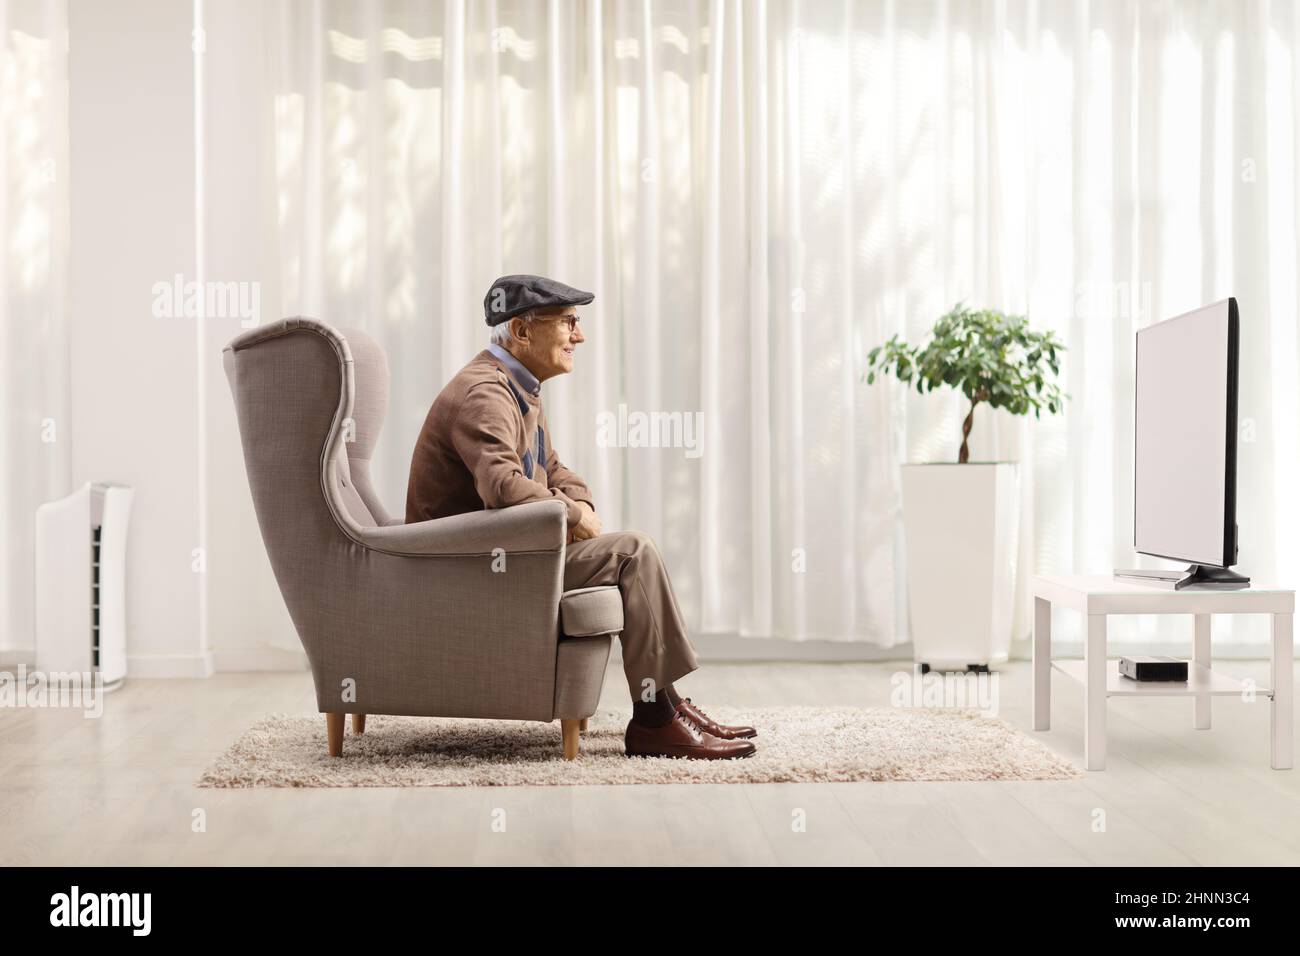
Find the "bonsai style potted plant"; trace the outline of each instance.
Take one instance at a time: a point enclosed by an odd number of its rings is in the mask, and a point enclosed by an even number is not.
[[[1018,474],[1015,462],[970,462],[969,443],[976,408],[982,404],[1020,415],[1061,412],[1065,397],[1055,382],[1064,345],[1051,333],[1032,330],[1024,316],[1010,316],[996,311],[970,309],[959,304],[938,320],[924,344],[911,346],[894,336],[868,353],[867,383],[874,383],[878,375],[891,375],[923,394],[944,386],[959,390],[969,402],[956,463],[908,464],[902,468],[903,512],[914,658],[922,667],[982,669],[1007,659],[1012,631],[1019,511]]]

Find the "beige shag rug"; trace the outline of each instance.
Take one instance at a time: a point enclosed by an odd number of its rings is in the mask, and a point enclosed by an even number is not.
[[[759,728],[758,754],[748,759],[721,761],[626,758],[622,751],[627,715],[606,710],[592,717],[575,762],[562,760],[560,725],[526,722],[369,715],[364,735],[354,735],[348,725],[341,759],[326,753],[325,720],[320,716],[273,715],[258,722],[203,772],[196,786],[228,788],[285,787],[403,787],[901,781],[1062,780],[1082,776],[1072,765],[1001,720],[959,710],[824,708],[783,707],[738,711],[717,706],[709,713],[721,722],[748,722]]]

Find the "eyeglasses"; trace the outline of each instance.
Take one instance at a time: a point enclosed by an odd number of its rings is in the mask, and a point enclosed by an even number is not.
[[[567,324],[570,335],[575,331],[580,321],[579,315],[562,315],[549,320]]]

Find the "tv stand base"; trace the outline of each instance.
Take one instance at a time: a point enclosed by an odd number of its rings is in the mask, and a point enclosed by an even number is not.
[[[1130,583],[1160,588],[1178,590],[1193,586],[1206,589],[1225,590],[1247,589],[1250,585],[1250,579],[1227,568],[1193,564],[1184,571],[1165,569],[1152,570],[1144,569],[1115,569],[1114,578]]]

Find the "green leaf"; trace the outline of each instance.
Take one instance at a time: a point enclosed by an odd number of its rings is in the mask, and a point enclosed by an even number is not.
[[[960,392],[974,405],[982,401],[1015,414],[1040,416],[1045,406],[1053,415],[1062,409],[1066,398],[1054,380],[1060,371],[1058,353],[1066,350],[1051,331],[1034,331],[1026,317],[985,309],[970,309],[960,302],[937,320],[925,342],[910,346],[895,334],[869,351],[867,382],[873,385],[878,375],[892,375],[924,395],[944,385]]]

